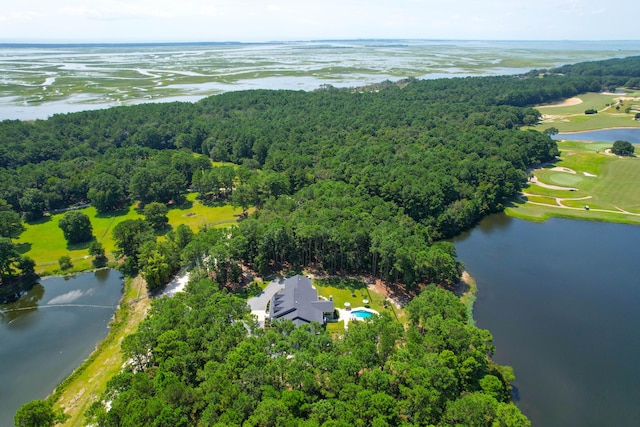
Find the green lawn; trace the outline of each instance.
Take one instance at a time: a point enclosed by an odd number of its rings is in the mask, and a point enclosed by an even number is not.
[[[633,119],[635,114],[640,110],[640,91],[629,91],[625,94],[618,94],[614,95],[597,93],[590,93],[582,94],[575,97],[583,100],[580,104],[564,106],[537,106],[536,109],[545,116],[544,122],[535,128],[541,130],[551,127],[555,127],[561,132],[569,132],[621,127],[640,127],[640,121]],[[587,115],[583,114],[586,109],[597,109],[598,114]],[[621,98],[639,98],[639,100],[623,100],[619,103],[615,100]],[[624,113],[627,107],[632,107],[631,113]],[[620,109],[616,110],[618,104]]]
[[[71,272],[86,270],[92,267],[88,253],[88,243],[73,245],[68,245],[58,224],[63,214],[55,214],[32,223],[25,223],[25,230],[16,241],[21,253],[30,257],[36,262],[36,271],[41,274],[58,274],[58,259],[65,254],[71,257],[73,265]],[[218,206],[206,206],[196,199],[197,193],[189,193],[185,204],[170,209],[168,215],[170,227],[175,227],[180,224],[186,224],[195,231],[205,225],[217,227],[226,227],[236,222],[241,210],[228,205]],[[79,210],[88,215],[91,221],[95,238],[102,243],[108,256],[116,249],[112,236],[112,228],[121,221],[145,217],[132,206],[127,210],[106,214],[98,214],[93,206]]]
[[[362,279],[338,278],[330,278],[328,279],[314,279],[313,284],[318,291],[318,295],[328,298],[332,297],[336,308],[345,308],[344,303],[349,302],[352,308],[364,306],[363,300],[367,300],[370,302],[366,306],[381,313],[386,311],[399,320],[403,321],[405,317],[404,311],[395,307],[390,303],[385,305],[385,296],[377,292],[370,292]]]
[[[640,215],[629,215],[621,211],[640,214],[640,158],[621,158],[603,153],[606,148],[610,148],[612,144],[564,141],[557,144],[562,154],[559,161],[545,168],[534,172],[537,178],[543,183],[569,187],[576,187],[578,191],[557,190],[545,188],[532,184],[527,185],[522,191],[527,194],[528,204],[515,200],[507,210],[508,215],[532,220],[543,221],[552,216],[639,224]],[[555,166],[560,166],[574,170],[576,174],[550,170]],[[558,207],[555,198],[563,199],[559,202],[570,209]],[[585,197],[590,198],[581,200],[571,200]],[[541,206],[540,203],[554,206]],[[585,205],[589,206],[589,210],[584,209]]]

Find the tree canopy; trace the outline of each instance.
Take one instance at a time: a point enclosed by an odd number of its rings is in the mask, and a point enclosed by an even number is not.
[[[529,422],[510,401],[511,369],[493,364],[488,357],[493,353],[490,333],[469,325],[463,305],[449,292],[433,286],[424,290],[408,307],[412,319],[407,329],[386,313],[367,322],[352,322],[342,339],[334,340],[318,323],[296,327],[290,322],[275,322],[270,329],[257,328],[244,300],[222,291],[209,278],[189,282],[186,293],[154,301],[148,317],[134,334],[126,338],[122,344],[128,362],[124,371],[110,380],[106,391],[88,412],[89,422],[99,426],[116,425],[123,426],[170,425],[174,426],[211,425],[229,426],[252,425],[364,426],[373,425],[479,425],[529,426]]]
[[[13,237],[21,232],[24,228],[21,220],[19,214],[11,209],[11,208],[4,199],[0,199],[0,237]]]
[[[313,267],[328,273],[365,274],[403,284],[416,293],[426,282],[447,286],[457,282],[462,268],[452,244],[442,240],[476,224],[485,215],[502,210],[527,181],[526,168],[553,159],[558,153],[556,144],[547,133],[520,129],[540,121],[534,105],[638,81],[638,57],[531,72],[526,75],[384,82],[374,88],[348,89],[322,88],[314,92],[261,90],[230,92],[193,103],[148,104],[53,116],[48,120],[0,122],[0,198],[29,222],[50,212],[91,201],[100,212],[116,210],[133,201],[149,206],[181,204],[191,189],[207,204],[231,202],[242,208],[247,217],[229,231],[207,226],[195,236],[182,226],[158,242],[149,221],[125,220],[112,229],[117,253],[127,274],[143,273],[151,290],[163,285],[182,263],[203,267],[205,279],[192,281],[184,294],[156,300],[140,329],[122,342],[127,368],[109,382],[106,392],[89,410],[90,423],[102,426],[271,425],[343,426],[360,425],[468,425],[527,426],[529,422],[510,401],[511,369],[493,364],[491,334],[471,326],[459,301],[442,289],[430,285],[407,307],[410,321],[406,329],[388,315],[351,325],[341,340],[332,340],[327,331],[314,324],[297,328],[286,321],[258,330],[244,301],[219,288],[240,282],[243,264],[264,274],[284,266]],[[20,255],[10,238],[0,237],[0,278],[5,281],[34,265]],[[14,215],[6,217],[4,234],[17,230]],[[91,248],[97,259],[103,255],[99,247]]]
[[[167,226],[168,222],[168,216],[167,218],[168,208],[164,203],[153,202],[148,204],[144,207],[144,211],[145,219],[155,230],[159,230]]]
[[[63,232],[65,238],[69,244],[84,242],[90,241],[93,237],[92,231],[93,233],[92,225],[89,218],[85,213],[77,211],[70,211],[65,213],[59,221],[58,225]]]
[[[631,156],[634,154],[635,148],[629,141],[618,140],[614,142],[612,149],[612,153],[621,156]]]
[[[66,417],[60,412],[54,411],[50,402],[43,400],[34,400],[24,405],[19,409],[14,418],[14,423],[16,427],[53,427],[58,421],[63,421]]]

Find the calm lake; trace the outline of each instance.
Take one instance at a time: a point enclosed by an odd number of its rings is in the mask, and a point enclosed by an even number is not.
[[[97,343],[107,335],[109,322],[121,297],[123,281],[119,272],[112,270],[103,270],[93,273],[84,273],[71,278],[55,277],[43,279],[15,303],[0,305],[0,382],[0,426],[12,426],[15,413],[21,405],[31,400],[44,398],[89,355]]]
[[[518,405],[531,420],[533,426],[624,426],[637,425],[640,414],[638,399],[640,395],[640,311],[637,306],[640,299],[640,227],[636,226],[560,219],[552,219],[543,224],[517,220],[500,213],[485,219],[478,227],[454,240],[459,256],[478,285],[478,297],[474,310],[474,317],[479,327],[489,329],[493,335],[496,348],[495,361],[511,366],[515,369]]]
[[[622,140],[630,142],[634,144],[640,144],[640,128],[625,128],[623,129],[611,129],[591,131],[568,133],[560,133],[552,137],[555,139],[577,140],[590,141],[594,141],[613,142],[617,140]]]

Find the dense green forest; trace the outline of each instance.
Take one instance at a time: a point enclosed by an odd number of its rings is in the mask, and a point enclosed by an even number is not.
[[[291,322],[275,324],[267,330],[255,326],[245,300],[221,291],[209,278],[191,281],[184,293],[154,301],[150,314],[136,333],[123,341],[128,368],[111,380],[103,396],[89,411],[90,422],[102,426],[301,426],[404,426],[416,425],[527,426],[529,422],[510,401],[511,369],[495,365],[488,358],[493,352],[490,333],[468,325],[464,307],[451,292],[430,286],[408,305],[410,323],[407,329],[386,314],[371,321],[352,323],[342,339],[332,339],[326,330],[315,324],[295,328]]]
[[[247,211],[257,208],[231,230],[206,229],[194,235],[183,226],[158,243],[150,221],[125,221],[116,227],[114,236],[126,274],[141,272],[152,288],[162,285],[179,266],[188,263],[209,268],[206,279],[192,281],[186,294],[156,301],[148,320],[124,343],[130,367],[112,380],[106,393],[89,414],[97,425],[377,425],[529,425],[509,399],[510,370],[491,363],[491,335],[468,324],[464,310],[451,294],[429,286],[408,307],[411,322],[406,328],[384,315],[370,323],[357,323],[338,341],[316,326],[297,329],[283,322],[266,331],[254,328],[244,301],[218,288],[241,280],[243,264],[263,274],[286,266],[310,266],[329,273],[361,273],[403,284],[416,293],[420,284],[452,285],[462,271],[452,244],[441,241],[471,227],[487,214],[501,210],[527,180],[526,168],[556,157],[557,147],[547,134],[519,129],[539,122],[539,113],[530,106],[627,83],[637,75],[637,57],[512,76],[403,81],[350,90],[328,87],[312,92],[255,90],[222,94],[194,103],[151,104],[61,115],[33,122],[5,121],[0,123],[0,226],[3,235],[0,271],[3,280],[34,267],[12,247],[12,238],[22,231],[18,213],[26,221],[36,221],[48,212],[90,202],[101,212],[115,211],[138,201],[142,205],[181,203],[189,190],[212,203],[233,203]]]
[[[340,90],[328,86],[314,92],[261,90],[227,93],[194,103],[151,104],[61,115],[33,122],[8,121],[0,122],[0,198],[27,221],[36,221],[47,212],[89,202],[102,212],[116,210],[133,202],[181,203],[188,188],[213,202],[229,200],[245,209],[253,205],[260,209],[236,231],[235,258],[262,272],[285,263],[317,266],[328,271],[365,272],[412,286],[422,282],[452,282],[459,269],[449,248],[432,249],[433,243],[472,226],[486,214],[498,211],[526,182],[526,167],[549,160],[558,153],[554,142],[540,132],[519,130],[520,126],[536,124],[539,112],[526,106],[602,89],[632,74],[637,57],[562,68],[532,75],[386,82],[372,89]],[[208,157],[217,162],[232,162],[241,167],[211,167]],[[17,271],[20,260],[14,256],[9,272]]]

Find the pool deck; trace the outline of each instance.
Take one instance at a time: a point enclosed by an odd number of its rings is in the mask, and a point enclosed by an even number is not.
[[[365,311],[369,312],[373,314],[379,315],[378,311],[362,306],[358,307],[355,307],[347,309],[340,308],[336,308],[337,312],[338,312],[339,316],[337,321],[343,321],[345,330],[349,329],[348,328],[349,321],[361,321],[365,319],[354,316],[351,313],[355,311]]]

